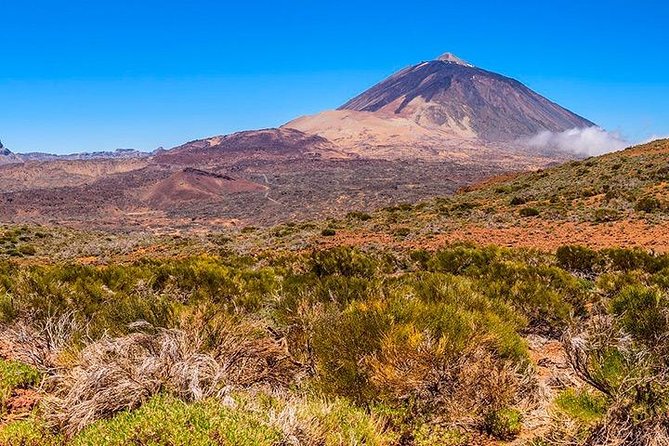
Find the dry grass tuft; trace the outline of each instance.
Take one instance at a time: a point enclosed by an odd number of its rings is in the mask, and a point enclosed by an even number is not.
[[[76,366],[64,372],[55,374],[44,384],[51,391],[45,402],[47,417],[51,424],[60,428],[71,436],[96,420],[109,417],[122,410],[137,408],[155,394],[166,391],[188,402],[212,396],[222,396],[235,387],[246,387],[259,384],[278,386],[287,384],[295,374],[295,365],[279,344],[267,337],[257,337],[254,327],[239,326],[224,333],[219,331],[221,341],[214,350],[204,351],[204,341],[198,334],[175,329],[162,329],[139,323],[132,327],[138,331],[122,337],[103,339],[86,346],[81,352]]]
[[[15,359],[33,365],[44,373],[55,373],[59,367],[58,356],[70,346],[74,334],[82,329],[82,325],[74,312],[70,311],[58,316],[53,316],[45,319],[31,322],[19,321],[0,331],[0,339],[6,344],[12,346],[11,356]]]
[[[281,402],[277,408],[269,413],[269,424],[282,433],[284,446],[358,445],[379,446],[388,446],[397,442],[397,436],[389,430],[387,420],[383,417],[354,406],[342,399],[329,400],[309,399],[303,396],[294,396],[287,398],[278,398]]]

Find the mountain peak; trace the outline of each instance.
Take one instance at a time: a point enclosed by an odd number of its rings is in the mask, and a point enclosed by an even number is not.
[[[443,54],[436,59],[439,61],[446,62],[455,64],[469,67],[473,67],[473,65],[460,58],[449,52]]]
[[[561,132],[575,128],[591,127],[595,124],[565,109],[534,92],[519,82],[499,74],[476,68],[451,53],[446,53],[434,61],[420,63],[401,70],[342,105],[339,109],[375,113],[380,117],[405,118],[413,121],[423,128],[437,129],[459,135],[491,142],[513,142],[522,137],[531,137],[543,131]]]
[[[4,147],[1,141],[0,142],[0,156],[8,156],[12,154],[12,152],[8,149]]]

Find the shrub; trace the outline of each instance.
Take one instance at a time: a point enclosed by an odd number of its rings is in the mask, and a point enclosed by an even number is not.
[[[537,216],[541,213],[535,208],[527,207],[526,208],[522,208],[519,212],[520,216],[525,217],[530,217]]]
[[[650,213],[660,208],[660,202],[654,197],[650,196],[646,196],[641,198],[636,202],[634,207],[635,211],[639,212],[643,212]]]
[[[499,256],[499,252],[494,248],[486,248],[482,249],[467,245],[459,245],[437,251],[434,255],[431,261],[427,261],[427,266],[430,271],[446,272],[456,274],[463,274],[471,271],[475,274],[488,266],[494,260]]]
[[[619,220],[621,216],[620,212],[614,209],[604,208],[597,208],[594,213],[594,220],[597,222],[609,222]]]
[[[31,256],[35,255],[37,251],[35,247],[32,245],[27,244],[23,244],[18,247],[18,251],[23,255],[27,256]]]
[[[4,360],[0,359],[0,416],[6,412],[8,400],[16,389],[25,389],[33,387],[37,385],[41,379],[41,375],[35,368],[21,362]]]
[[[565,345],[567,356],[578,377],[604,395],[607,401],[607,413],[588,430],[582,444],[600,445],[611,444],[661,444],[669,441],[669,433],[666,429],[667,400],[669,396],[669,381],[666,375],[667,361],[668,357],[666,351],[651,348],[641,338],[639,343],[621,328],[628,323],[618,324],[617,317],[601,316],[590,320],[581,333],[567,336]]]
[[[55,433],[41,420],[34,415],[25,419],[14,421],[8,421],[0,427],[0,446],[63,446],[67,445],[66,441],[63,435]]]
[[[471,436],[459,429],[452,427],[447,427],[425,423],[413,433],[415,446],[433,446],[437,445],[448,446],[467,446],[471,444]]]
[[[321,231],[321,235],[324,236],[328,237],[335,236],[337,231],[331,228],[326,228]]]
[[[559,335],[570,321],[572,314],[583,315],[588,301],[588,292],[583,283],[559,268],[540,265],[536,266],[530,266],[521,262],[493,262],[482,273],[477,288],[481,293],[496,301],[505,302],[511,305],[521,314],[527,318],[530,330],[550,335]]]
[[[512,440],[518,436],[522,428],[522,417],[519,411],[515,409],[504,408],[502,409],[492,411],[487,414],[484,421],[484,427],[487,433],[500,440]]]
[[[657,256],[640,249],[607,248],[601,251],[607,260],[611,269],[621,271],[643,270],[652,273],[659,271],[669,265],[669,257],[665,255],[663,256]]]
[[[510,205],[514,206],[526,204],[528,201],[527,197],[515,196],[510,200]]]
[[[606,399],[600,395],[596,395],[585,390],[566,389],[559,394],[555,401],[555,403],[559,411],[576,420],[581,423],[590,424],[598,421],[602,419],[606,413],[608,406]]]
[[[599,270],[602,265],[602,259],[598,252],[583,246],[568,245],[558,248],[556,252],[556,259],[559,266],[564,269],[573,272],[588,274],[592,274]]]
[[[419,265],[421,269],[426,269],[429,261],[432,259],[432,255],[428,250],[421,249],[411,251],[410,255],[410,259],[415,262]]]
[[[244,407],[224,406],[214,399],[188,404],[172,397],[159,395],[152,398],[138,410],[122,412],[109,420],[98,421],[72,439],[72,446],[96,445],[121,446],[132,444],[180,445],[207,446],[213,444],[227,444],[245,446],[272,446],[281,442],[282,436],[278,429],[267,424],[262,416]]]
[[[452,410],[474,410],[484,400],[502,405],[514,397],[516,376],[510,372],[514,364],[523,364],[527,353],[523,342],[515,330],[517,321],[512,310],[502,303],[494,303],[473,291],[467,280],[440,275],[426,276],[401,283],[399,296],[363,301],[353,301],[343,312],[331,311],[315,324],[312,345],[319,386],[326,393],[351,398],[361,403],[379,400],[394,404],[407,400],[416,402],[419,411],[428,411],[448,407]],[[437,288],[430,291],[424,288],[429,277]],[[412,299],[403,293],[418,296]]]
[[[286,440],[280,444],[293,444],[335,446],[352,445],[388,446],[397,444],[397,435],[387,429],[385,419],[372,412],[356,406],[346,399],[338,398],[327,400],[309,398],[291,398],[286,401],[274,400],[270,402],[271,406],[267,409],[270,413],[270,425],[278,429]],[[273,410],[279,413],[273,415]]]
[[[352,276],[368,278],[373,276],[379,268],[378,260],[353,248],[347,247],[338,247],[328,250],[318,251],[314,251],[311,256],[311,269],[317,276],[322,277],[328,275],[339,275],[352,277]]]
[[[353,211],[348,213],[347,212],[346,217],[349,219],[353,219],[363,221],[367,221],[373,218],[372,217],[371,215],[367,213],[359,211]]]
[[[399,227],[401,228],[396,228],[394,231],[394,235],[398,236],[399,237],[404,237],[408,236],[411,232],[411,229],[407,227]]]
[[[641,286],[629,286],[622,290],[611,302],[611,310],[624,330],[632,335],[637,339],[652,346],[663,339],[669,331],[669,298],[658,290]]]

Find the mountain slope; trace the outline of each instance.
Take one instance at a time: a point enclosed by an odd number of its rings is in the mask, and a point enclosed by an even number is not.
[[[591,127],[595,124],[550,101],[513,79],[472,66],[448,53],[435,60],[421,63],[407,68],[393,75],[341,106],[340,110],[366,111],[388,116],[397,116],[410,119],[426,127],[447,127],[455,130],[470,131],[479,138],[488,141],[514,141],[523,136],[532,136],[544,130],[559,132],[574,128]]]
[[[193,141],[172,149],[158,153],[154,158],[156,162],[183,165],[216,165],[226,164],[234,161],[255,159],[269,161],[276,161],[294,158],[314,158],[337,159],[350,157],[328,140],[322,137],[304,133],[294,129],[264,129],[260,130],[246,131],[200,140]]]
[[[143,196],[143,200],[156,207],[173,206],[177,203],[185,201],[197,201],[214,200],[224,195],[233,193],[263,191],[267,189],[261,185],[245,180],[192,168],[185,168],[175,173],[169,177],[148,187]]]
[[[20,159],[13,153],[8,149],[3,146],[2,142],[0,142],[0,165],[7,164],[11,164],[15,163],[20,162]]]
[[[450,54],[446,54],[435,60],[424,62],[405,68],[347,102],[337,109],[295,119],[284,126],[325,137],[345,149],[364,157],[435,158],[479,162],[478,157],[494,164],[510,154],[526,159],[525,166],[547,164],[533,157],[548,155],[556,160],[577,157],[572,153],[548,152],[542,149],[523,147],[518,141],[538,134],[543,131],[560,132],[575,128],[592,128],[595,124],[550,101],[513,79],[475,67]]]
[[[413,206],[391,207],[374,213],[363,221],[347,219],[328,226],[336,230],[336,236],[325,241],[317,234],[294,234],[294,240],[310,240],[315,244],[342,245],[390,245],[412,249],[434,249],[456,241],[466,241],[483,245],[494,244],[504,246],[537,248],[550,251],[564,245],[578,244],[594,248],[621,247],[639,247],[669,254],[669,167],[666,160],[669,155],[669,138],[580,161],[573,161],[549,169],[499,176],[465,188],[454,195],[430,200]]]

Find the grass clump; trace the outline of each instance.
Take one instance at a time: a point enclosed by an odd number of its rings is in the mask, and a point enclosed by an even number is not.
[[[69,434],[77,433],[95,421],[126,409],[136,409],[154,395],[163,392],[176,396],[185,401],[196,401],[219,394],[231,386],[246,388],[254,385],[285,386],[292,380],[293,364],[278,344],[263,335],[261,331],[248,326],[223,324],[216,330],[185,331],[173,329],[157,329],[145,324],[137,327],[140,331],[119,338],[103,339],[86,346],[81,352],[74,367],[65,372],[53,375],[47,382],[51,392],[45,402],[49,420],[55,426]],[[215,338],[202,339],[202,334]],[[214,347],[206,350],[207,342]]]
[[[6,413],[8,401],[16,389],[27,389],[32,388],[38,385],[42,377],[38,370],[27,364],[16,361],[6,360],[0,359],[0,414]]]
[[[559,266],[568,271],[590,275],[597,272],[602,265],[603,260],[601,256],[597,251],[581,246],[573,246],[563,246],[557,249],[556,254],[556,259]]]
[[[555,403],[559,411],[583,424],[591,424],[602,419],[606,413],[608,406],[605,398],[584,390],[566,389],[560,393],[556,399]]]
[[[131,444],[144,445],[186,445],[201,446],[233,444],[243,446],[277,445],[281,439],[280,431],[264,422],[261,416],[251,411],[232,407],[227,407],[212,399],[189,404],[172,397],[159,395],[152,398],[138,410],[124,412],[109,420],[99,421],[74,437],[69,444],[73,446],[91,446],[95,445],[120,446]]]
[[[487,414],[484,421],[486,431],[492,436],[500,440],[512,440],[518,436],[522,428],[522,415],[517,409],[505,408],[492,411]]]

